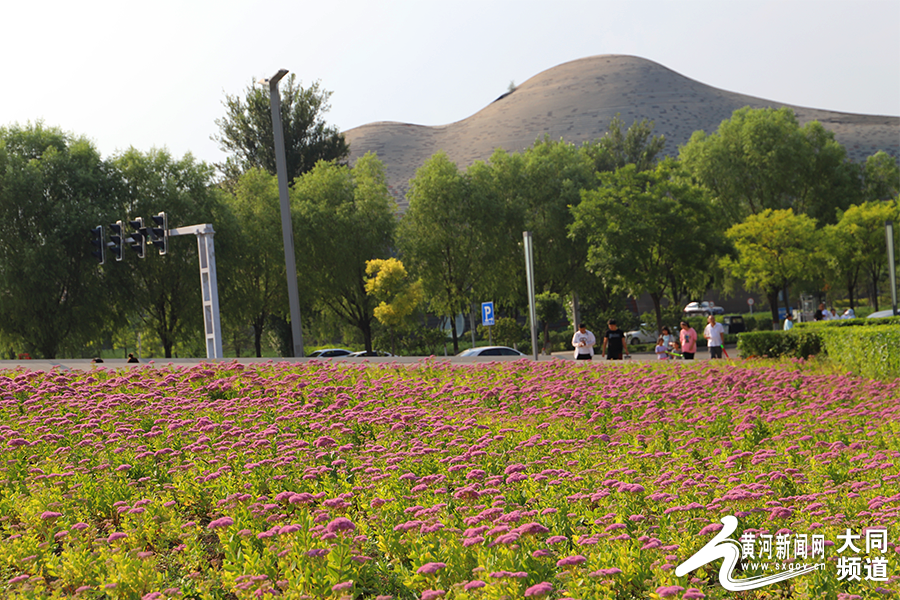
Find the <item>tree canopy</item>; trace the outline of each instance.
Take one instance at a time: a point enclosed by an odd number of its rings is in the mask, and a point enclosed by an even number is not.
[[[323,89],[318,81],[304,88],[293,74],[289,74],[280,84],[281,114],[283,128],[288,182],[309,171],[321,160],[343,160],[349,155],[349,148],[342,133],[335,127],[325,124],[324,115],[330,108],[328,102],[332,93]],[[220,132],[211,137],[223,151],[230,154],[225,163],[218,165],[227,180],[234,181],[243,173],[253,168],[259,168],[276,175],[276,167],[269,87],[251,83],[245,91],[244,96],[227,95],[224,103],[227,115],[215,120]]]
[[[46,358],[54,358],[65,346],[76,347],[99,340],[99,334],[114,317],[109,311],[104,274],[90,255],[89,230],[107,221],[112,213],[115,179],[95,148],[86,138],[69,135],[56,128],[39,123],[0,129],[0,316],[0,330],[8,340]]]
[[[358,160],[354,167],[321,161],[310,171],[297,180],[291,194],[295,243],[300,281],[311,293],[315,303],[362,333],[366,350],[372,351],[372,325],[376,303],[366,292],[366,268],[369,260],[389,257],[396,224],[396,205],[388,190],[383,165],[374,154],[370,153]]]
[[[838,209],[846,209],[859,195],[859,170],[847,161],[845,149],[834,140],[834,135],[814,121],[801,128],[793,111],[786,107],[779,109],[753,109],[746,107],[734,112],[731,118],[722,122],[716,132],[708,134],[702,131],[695,132],[688,143],[680,148],[680,159],[696,180],[710,191],[713,202],[731,223],[738,223],[748,216],[771,210],[791,209],[797,214],[807,214],[823,223],[836,222]]]
[[[662,301],[667,297],[678,304],[684,292],[702,293],[711,279],[710,271],[714,264],[713,258],[725,250],[724,233],[701,189],[691,184],[679,171],[675,161],[669,160],[661,163],[652,171],[638,171],[634,164],[601,176],[601,187],[583,192],[583,202],[571,209],[574,216],[570,237],[587,247],[586,267],[615,291],[637,297],[648,292],[654,304],[658,331],[662,326]]]

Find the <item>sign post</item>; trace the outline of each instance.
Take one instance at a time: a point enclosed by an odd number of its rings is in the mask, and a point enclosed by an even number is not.
[[[489,340],[489,344],[492,345],[491,326],[495,325],[494,310],[494,305],[492,301],[482,303],[482,325],[488,328]]]
[[[529,302],[529,315],[530,323],[533,360],[538,362],[537,333],[535,291],[535,283],[533,253],[533,243],[532,232],[523,232],[525,260],[526,264],[526,275],[527,291]]]
[[[747,299],[747,303],[749,307],[751,316],[753,313],[754,299],[751,297]]]

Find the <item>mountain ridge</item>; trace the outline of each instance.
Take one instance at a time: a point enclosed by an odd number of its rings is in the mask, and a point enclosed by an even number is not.
[[[431,126],[392,121],[373,122],[343,132],[350,146],[350,163],[372,150],[384,162],[391,191],[403,210],[409,180],[426,160],[442,149],[462,170],[478,160],[487,160],[497,147],[513,152],[524,150],[545,135],[577,144],[603,137],[611,119],[618,114],[626,126],[645,118],[654,122],[653,134],[666,136],[665,155],[677,155],[678,147],[686,143],[695,130],[711,133],[736,110],[745,106],[760,108],[786,106],[794,110],[801,125],[817,119],[844,146],[850,159],[859,162],[879,150],[900,158],[900,117],[846,113],[797,106],[719,89],[686,77],[654,61],[629,55],[599,55],[566,62],[537,74],[468,117],[445,125]]]

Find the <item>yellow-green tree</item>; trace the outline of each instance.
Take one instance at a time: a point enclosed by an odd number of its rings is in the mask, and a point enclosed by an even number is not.
[[[423,286],[420,280],[413,281],[408,274],[402,262],[394,258],[369,260],[366,264],[366,273],[368,277],[365,286],[366,292],[380,302],[374,309],[374,317],[390,331],[392,351],[396,355],[396,334],[408,325],[410,317],[417,311],[423,300]]]
[[[773,325],[778,323],[777,301],[779,292],[784,291],[785,306],[789,310],[787,290],[788,285],[808,273],[811,264],[816,264],[818,234],[815,219],[803,214],[795,215],[792,209],[780,210],[767,209],[748,217],[742,222],[728,229],[725,234],[733,243],[737,252],[737,258],[726,257],[721,260],[721,265],[732,275],[744,280],[748,289],[755,289],[767,296],[772,312]]]

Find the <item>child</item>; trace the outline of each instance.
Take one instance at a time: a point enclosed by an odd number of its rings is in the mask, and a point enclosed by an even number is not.
[[[655,350],[658,360],[667,360],[669,357],[667,353],[669,349],[666,347],[664,337],[660,336],[658,339],[657,344]]]

